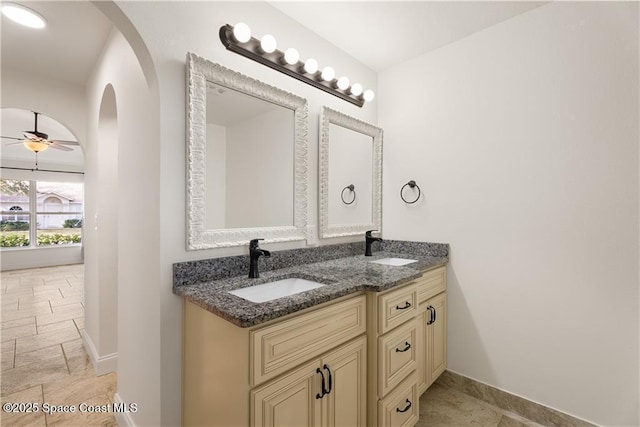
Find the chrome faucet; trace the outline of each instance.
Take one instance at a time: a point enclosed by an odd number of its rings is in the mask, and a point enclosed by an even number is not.
[[[265,239],[254,239],[250,241],[249,252],[250,250],[250,263],[249,278],[259,278],[258,260],[260,256],[263,255],[270,258],[271,254],[269,251],[259,248],[259,241]]]
[[[382,242],[382,238],[378,237],[372,237],[370,233],[375,232],[379,230],[368,230],[370,231],[366,231],[365,236],[365,256],[372,256],[372,249],[371,247],[373,242]]]

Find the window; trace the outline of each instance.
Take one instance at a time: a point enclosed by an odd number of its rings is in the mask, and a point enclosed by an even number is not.
[[[0,182],[0,209],[2,213],[0,223],[0,247],[18,247],[29,246],[30,242],[30,181],[10,180],[1,179]],[[22,213],[18,216],[16,212]]]
[[[0,193],[2,220],[0,226],[0,247],[35,247],[68,245],[82,243],[83,183],[67,182],[22,181],[0,179]]]
[[[78,183],[37,182],[37,238],[38,246],[81,243],[81,229],[83,202],[82,197],[83,185]]]
[[[16,222],[21,221],[28,221],[28,217],[26,217],[23,215],[13,215],[13,216],[12,220]],[[8,210],[11,211],[23,211],[22,207],[18,206],[13,206]],[[11,218],[10,216],[7,218]]]

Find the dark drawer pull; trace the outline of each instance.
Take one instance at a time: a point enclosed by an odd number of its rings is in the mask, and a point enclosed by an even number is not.
[[[325,394],[327,394],[325,387],[325,378],[323,372],[319,369],[321,368],[317,368],[316,371],[316,373],[320,373],[322,380],[321,389],[322,387],[322,394],[318,393],[317,392],[316,399],[320,399],[324,397]]]
[[[396,308],[398,310],[402,310],[407,309],[411,307],[411,302],[410,304],[407,300],[407,302],[405,302],[405,306],[401,307],[397,305]]]
[[[327,394],[331,393],[332,389],[332,375],[331,371],[327,365],[325,364],[324,363],[323,369],[325,369],[327,370],[329,374],[328,381],[329,386],[328,390],[324,391],[322,392],[326,394]]]
[[[408,399],[406,399],[407,406],[403,409],[396,408],[396,411],[400,413],[403,413],[407,411],[411,408],[412,404],[410,400]]]
[[[427,309],[429,312],[429,319],[426,324],[429,325],[433,324],[435,321],[435,310],[430,304],[427,308]]]
[[[404,349],[400,349],[396,348],[395,351],[398,352],[404,352],[408,351],[411,347],[411,345],[410,343],[406,341],[405,343],[405,347]]]

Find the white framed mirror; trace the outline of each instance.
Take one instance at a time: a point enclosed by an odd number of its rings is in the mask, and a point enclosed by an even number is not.
[[[308,108],[305,99],[269,85],[189,53],[187,57],[187,250],[193,250],[247,245],[250,239],[264,238],[266,242],[280,242],[306,239],[307,216]]]
[[[382,129],[373,125],[323,106],[320,124],[321,137],[319,155],[319,164],[320,186],[319,190],[320,204],[319,232],[321,238],[329,238],[362,234],[368,230],[381,230],[382,206]]]

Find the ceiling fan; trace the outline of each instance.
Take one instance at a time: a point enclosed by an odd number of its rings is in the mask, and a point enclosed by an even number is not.
[[[28,131],[23,131],[23,138],[16,137],[0,136],[0,138],[16,140],[20,142],[5,144],[8,145],[23,144],[28,149],[36,154],[49,148],[49,147],[65,151],[72,151],[73,149],[67,146],[79,145],[78,141],[54,140],[48,140],[48,134],[38,131],[38,116],[42,113],[34,112],[35,119],[34,130]]]

